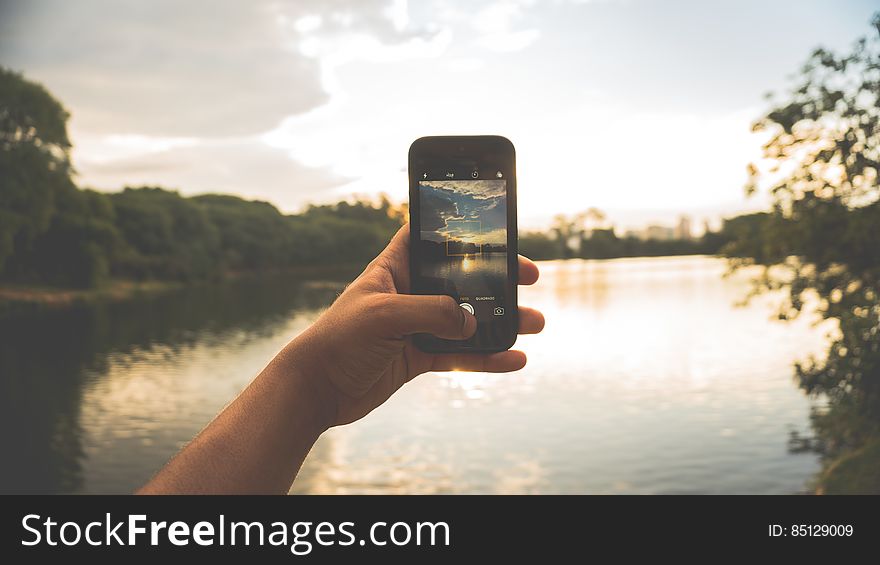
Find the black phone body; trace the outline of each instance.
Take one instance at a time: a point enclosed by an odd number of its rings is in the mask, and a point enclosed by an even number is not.
[[[410,208],[410,278],[412,294],[443,294],[451,296],[476,316],[477,332],[468,340],[445,340],[426,334],[417,334],[412,339],[420,350],[436,353],[481,353],[507,350],[515,343],[518,331],[517,287],[518,275],[515,152],[512,142],[502,136],[437,136],[418,138],[410,147],[408,160]]]

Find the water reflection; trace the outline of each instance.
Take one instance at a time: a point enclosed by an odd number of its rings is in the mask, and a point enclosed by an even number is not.
[[[522,302],[539,306],[548,316],[544,335],[521,337],[518,346],[529,352],[529,367],[514,375],[434,375],[415,380],[381,410],[355,426],[330,432],[336,456],[332,461],[309,459],[304,470],[313,482],[295,485],[294,492],[309,492],[319,484],[321,492],[421,492],[670,493],[680,492],[749,493],[791,493],[803,491],[818,467],[816,456],[789,454],[786,441],[790,430],[809,430],[809,402],[791,382],[792,362],[811,352],[820,353],[825,345],[824,327],[813,327],[807,318],[787,326],[770,321],[768,304],[759,300],[746,308],[733,307],[747,287],[747,273],[724,279],[725,262],[708,258],[661,258],[597,262],[577,261],[542,263],[542,284],[522,291]]]
[[[0,488],[4,492],[125,492],[134,488],[208,420],[275,352],[266,349],[258,359],[242,359],[235,353],[286,330],[295,333],[335,296],[341,284],[318,286],[277,278],[265,280],[244,280],[222,285],[206,285],[120,303],[79,306],[70,310],[39,312],[0,319],[0,439],[10,455],[0,469]],[[223,352],[235,358],[236,382],[224,385],[214,367],[202,374],[186,375],[179,372],[184,365],[197,372],[199,359],[217,359]]]
[[[816,455],[788,453],[787,440],[792,431],[808,431],[809,402],[791,382],[791,363],[826,347],[822,329],[806,319],[786,325],[770,322],[767,305],[760,300],[745,308],[733,307],[746,289],[748,273],[724,279],[725,262],[705,257],[543,263],[541,284],[523,290],[521,301],[545,310],[548,323],[544,334],[519,338],[531,361],[526,370],[510,375],[450,373],[417,378],[380,409],[359,423],[326,433],[309,456],[293,493],[515,493],[799,492],[818,468]],[[169,295],[4,321],[0,326],[0,377],[3,438],[13,456],[0,473],[5,492],[127,492],[137,487],[219,410],[287,340],[307,325],[335,295],[342,285],[265,280],[186,290]]]

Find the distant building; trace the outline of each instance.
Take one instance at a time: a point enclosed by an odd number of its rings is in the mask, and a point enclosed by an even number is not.
[[[674,232],[675,239],[684,240],[688,240],[692,239],[691,220],[689,216],[681,215]]]
[[[645,230],[645,239],[664,240],[671,240],[676,238],[676,229],[670,227],[654,225],[650,225]]]

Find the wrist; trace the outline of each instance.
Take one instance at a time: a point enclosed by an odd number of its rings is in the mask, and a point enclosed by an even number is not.
[[[308,347],[304,341],[306,336],[300,336],[289,343],[275,358],[264,371],[265,377],[273,381],[273,390],[280,391],[287,397],[291,415],[296,417],[298,426],[304,426],[316,437],[336,424],[337,402],[335,391],[324,376],[320,363],[313,361],[309,352],[314,353],[314,349]]]

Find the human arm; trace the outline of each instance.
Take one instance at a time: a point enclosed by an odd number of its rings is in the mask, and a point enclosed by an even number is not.
[[[408,381],[425,372],[457,370],[497,372],[517,371],[526,364],[525,354],[518,350],[487,354],[428,354],[413,347],[410,336],[415,333],[430,333],[448,339],[466,339],[476,331],[476,318],[462,309],[451,297],[409,295],[408,226],[402,227],[387,247],[312,325],[286,345],[241,394],[138,492],[145,494],[196,493],[286,493],[314,442],[327,428],[356,421],[380,405]],[[537,310],[519,307],[520,333],[538,333],[544,326],[544,318]],[[532,284],[538,279],[538,269],[529,259],[519,258],[519,284]]]

